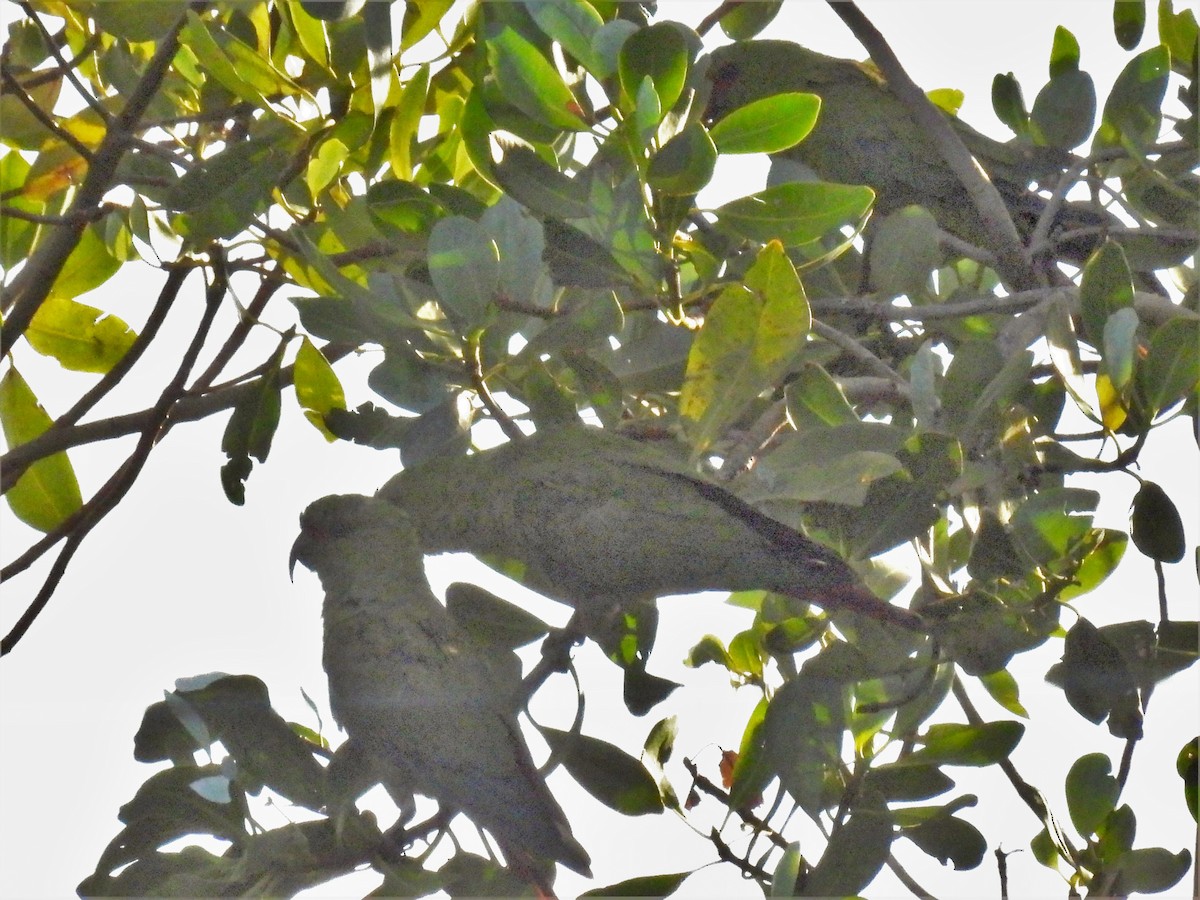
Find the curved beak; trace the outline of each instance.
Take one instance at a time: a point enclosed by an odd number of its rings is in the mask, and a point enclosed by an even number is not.
[[[293,544],[289,557],[289,564],[288,571],[290,580],[294,581],[294,570],[297,562],[304,563],[304,556],[308,548],[309,539],[306,533],[302,531]]]

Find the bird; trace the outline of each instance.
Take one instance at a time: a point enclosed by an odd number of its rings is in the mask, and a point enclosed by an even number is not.
[[[709,90],[704,119],[715,122],[741,106],[777,93],[793,91],[819,94],[823,103],[814,129],[798,144],[778,155],[805,164],[825,181],[868,185],[876,191],[875,211],[882,216],[912,204],[929,209],[943,229],[969,243],[987,248],[989,240],[969,195],[928,136],[912,118],[904,104],[873,67],[852,60],[827,56],[787,40],[759,40],[734,43],[714,50],[709,57],[705,76]],[[1028,188],[1030,183],[1057,178],[1076,159],[1068,150],[1016,140],[1005,143],[988,137],[956,117],[950,117],[952,127],[998,189],[1022,234],[1031,233],[1045,202]],[[1060,208],[1056,228],[1100,228],[1119,223],[1110,215],[1091,205],[1074,201]],[[1103,237],[1094,235],[1087,240],[1070,242],[1055,251],[1064,257],[1082,263]]]
[[[601,428],[571,424],[539,430],[528,437],[468,456],[438,457],[399,472],[375,496],[405,510],[426,553],[464,551],[519,561],[527,585],[574,607],[584,634],[592,634],[634,601],[699,591],[765,589],[830,610],[847,610],[912,631],[925,631],[921,616],[876,598],[838,554],[748,504],[726,488],[705,479],[669,451]]]
[[[550,894],[548,863],[557,862],[583,875],[590,875],[590,857],[572,835],[567,819],[537,769],[517,722],[518,686],[456,622],[429,588],[414,530],[403,510],[382,500],[362,495],[332,495],[316,500],[303,513],[291,557],[317,573],[323,587],[324,667],[328,677],[331,709],[358,757],[366,760],[372,775],[395,798],[423,794],[464,815],[494,836],[511,870]]]

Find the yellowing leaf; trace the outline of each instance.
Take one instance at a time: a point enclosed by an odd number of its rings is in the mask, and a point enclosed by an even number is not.
[[[332,409],[346,409],[345,396],[340,382],[329,363],[322,354],[308,339],[304,338],[298,351],[294,367],[294,385],[298,402],[304,410],[306,418],[331,442],[337,439],[324,424],[324,418]]]
[[[33,462],[5,496],[17,518],[39,531],[51,532],[83,505],[76,476],[65,452],[60,452]],[[7,445],[11,448],[30,442],[51,427],[52,420],[38,402],[31,389],[15,368],[10,368],[0,381],[0,422]]]
[[[51,296],[46,299],[37,310],[24,336],[38,353],[55,358],[65,369],[105,374],[120,360],[138,337],[124,321],[101,310],[64,297]]]
[[[1101,373],[1096,376],[1096,390],[1103,426],[1110,431],[1115,431],[1123,424],[1127,416],[1127,412],[1122,402],[1120,392],[1115,388],[1111,379],[1107,374]]]
[[[747,404],[774,384],[798,352],[811,325],[811,315],[800,281],[780,242],[772,241],[761,252],[742,283],[727,286],[714,302],[690,351],[680,402],[680,411],[687,424],[692,447],[701,453],[725,427],[742,414]]]

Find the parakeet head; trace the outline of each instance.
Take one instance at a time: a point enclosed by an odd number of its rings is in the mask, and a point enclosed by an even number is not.
[[[415,551],[416,539],[408,518],[402,510],[393,505],[368,496],[349,494],[322,497],[312,503],[300,516],[301,531],[292,548],[289,563],[289,573],[293,573],[296,561],[315,571],[322,559],[321,555],[332,542],[350,539],[364,542],[372,540],[372,534],[384,538],[393,547],[407,539]]]

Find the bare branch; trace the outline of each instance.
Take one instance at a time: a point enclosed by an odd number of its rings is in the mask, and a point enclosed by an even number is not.
[[[0,642],[0,657],[11,652],[46,606],[57,587],[71,558],[89,532],[119,503],[135,482],[159,437],[161,428],[166,421],[171,408],[183,394],[186,382],[207,337],[227,286],[218,276],[206,291],[206,307],[203,317],[175,375],[163,391],[154,407],[133,453],[87,504],[68,520],[71,524],[62,549],[41,589],[10,631]]]
[[[1018,288],[1027,289],[1036,285],[1036,279],[1027,259],[1016,227],[997,189],[981,172],[972,156],[946,119],[908,75],[882,35],[853,2],[842,0],[827,0],[832,11],[841,18],[867,50],[889,85],[908,110],[914,121],[928,137],[965,189],[979,214],[981,222],[998,252],[998,270],[1005,281]]]
[[[118,385],[153,340],[175,299],[191,267],[181,266],[172,267],[152,311],[137,338],[117,364],[104,375],[101,380],[83,395],[72,408],[55,420],[50,430],[64,430],[70,428],[102,398]],[[40,457],[30,457],[24,463],[6,464],[0,474],[0,493],[6,492],[13,486],[30,464]]]

